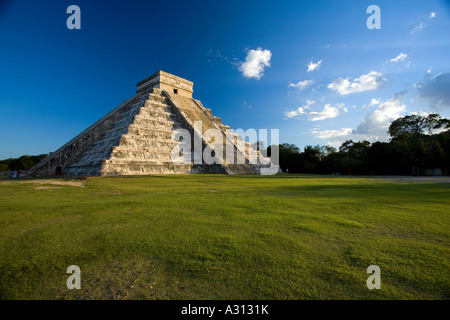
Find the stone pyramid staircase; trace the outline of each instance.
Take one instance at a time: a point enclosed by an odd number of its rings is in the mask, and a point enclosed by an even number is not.
[[[112,128],[108,130],[103,138],[95,143],[91,149],[83,155],[79,161],[66,167],[65,174],[72,176],[124,175],[175,173],[189,173],[194,163],[173,163],[170,152],[181,142],[172,140],[172,134],[174,130],[181,128],[181,124],[177,120],[177,116],[173,111],[173,107],[166,102],[167,98],[163,97],[157,88],[154,92],[150,93],[146,99],[143,97],[136,102],[130,110],[122,114],[120,120],[116,122]]]

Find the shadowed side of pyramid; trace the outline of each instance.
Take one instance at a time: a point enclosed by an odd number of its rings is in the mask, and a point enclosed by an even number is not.
[[[30,174],[36,176],[45,176],[62,174],[75,177],[94,176],[157,174],[197,173],[249,174],[258,173],[263,164],[250,161],[254,157],[258,158],[255,150],[238,135],[229,136],[226,132],[230,127],[224,125],[220,119],[213,116],[211,110],[204,107],[201,102],[192,98],[193,83],[189,81],[162,71],[158,72],[138,83],[136,95],[125,102],[31,169]],[[181,130],[187,132],[193,137],[198,137],[197,141],[201,141],[201,158],[205,149],[217,151],[225,150],[227,146],[234,156],[230,164],[217,152],[218,162],[208,164],[203,161],[198,161],[199,152],[186,153],[182,161],[174,160],[174,152],[182,154],[181,141],[176,133]],[[220,139],[209,139],[207,133],[212,128],[220,135]],[[197,150],[194,145],[195,138],[191,140],[190,150]],[[201,128],[196,128],[195,123],[201,121]]]
[[[170,100],[172,104],[176,106],[178,111],[187,122],[191,128],[194,128],[195,121],[201,121],[201,131],[199,130],[197,134],[201,135],[205,144],[209,146],[213,150],[219,150],[226,151],[227,145],[227,140],[226,131],[229,127],[223,125],[220,119],[214,116],[204,108],[200,102],[188,97],[181,96],[170,92],[163,92]],[[231,140],[229,141],[234,155],[232,163],[227,163],[227,162],[224,156],[217,156],[221,158],[225,170],[230,174],[253,174],[255,171],[244,156]],[[206,132],[211,129],[220,132],[220,138],[213,141],[209,140]],[[236,164],[238,159],[240,159],[239,164]]]

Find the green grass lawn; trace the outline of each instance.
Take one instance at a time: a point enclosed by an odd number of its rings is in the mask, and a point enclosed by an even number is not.
[[[296,175],[268,176],[172,175],[163,176],[93,178],[82,182],[82,186],[28,183],[21,181],[0,181],[0,299],[450,299],[450,183],[399,183],[368,178],[306,176]],[[369,290],[366,286],[368,265],[378,265],[381,270],[381,290]],[[81,290],[67,290],[68,265],[78,265],[81,269]]]

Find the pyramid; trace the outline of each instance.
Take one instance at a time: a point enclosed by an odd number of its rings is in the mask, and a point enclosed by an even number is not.
[[[192,98],[193,82],[162,71],[159,71],[138,83],[135,96],[125,101],[117,107],[35,166],[28,173],[33,176],[47,176],[60,175],[77,177],[96,176],[198,173],[249,174],[261,174],[261,169],[273,167],[270,159],[264,157],[239,135],[235,133],[198,100]]]

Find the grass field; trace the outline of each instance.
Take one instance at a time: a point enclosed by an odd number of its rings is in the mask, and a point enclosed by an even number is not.
[[[0,299],[450,299],[450,183],[403,183],[371,178],[330,177],[292,175],[272,176],[174,175],[162,176],[94,178],[79,182],[66,180],[0,181]],[[366,287],[367,267],[374,264],[381,268],[381,290],[370,290]],[[78,265],[81,269],[81,290],[67,290],[68,265]]]

